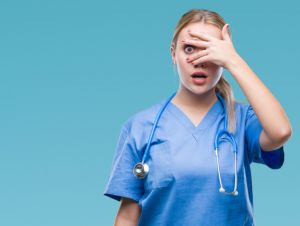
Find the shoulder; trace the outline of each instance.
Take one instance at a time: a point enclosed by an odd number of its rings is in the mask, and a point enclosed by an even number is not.
[[[245,123],[246,122],[251,118],[256,117],[256,114],[254,110],[251,105],[247,102],[235,101],[235,113],[237,117],[238,118],[243,122]]]
[[[157,114],[157,113],[163,104],[165,100],[161,100],[145,108],[138,111],[129,117],[123,124],[123,128],[127,130],[128,131],[136,130],[140,130],[141,131],[145,129],[145,127],[152,126],[154,121]]]
[[[252,110],[252,106],[249,103],[236,100],[235,101],[235,111],[236,113],[245,114],[250,110]]]

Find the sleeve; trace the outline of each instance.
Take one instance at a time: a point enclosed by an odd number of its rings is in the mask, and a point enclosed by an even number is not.
[[[140,161],[137,153],[135,149],[130,135],[127,128],[123,126],[120,133],[117,145],[115,151],[112,163],[111,171],[108,182],[105,188],[104,195],[119,201],[121,200],[121,197],[125,197],[129,198],[138,202],[141,197],[144,193],[143,180],[138,178],[133,175],[133,168],[136,163]]]
[[[261,124],[257,117],[257,116],[251,105],[250,104],[247,110],[246,121],[245,131],[246,147],[248,156],[250,163],[254,162],[266,165],[272,169],[280,169],[284,162],[284,147],[282,146],[278,148],[271,151],[265,151],[261,148],[259,140],[260,135],[263,129]]]

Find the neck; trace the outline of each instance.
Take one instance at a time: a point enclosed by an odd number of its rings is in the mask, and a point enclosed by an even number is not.
[[[204,110],[208,108],[214,104],[217,100],[218,99],[215,93],[215,88],[214,88],[207,92],[202,94],[196,94],[187,89],[180,87],[175,96],[174,97],[171,102],[175,104],[180,106],[185,107],[192,109]]]

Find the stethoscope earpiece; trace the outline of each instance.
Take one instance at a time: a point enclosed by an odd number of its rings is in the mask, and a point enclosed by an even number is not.
[[[217,96],[223,106],[223,107],[225,114],[225,122],[224,129],[220,131],[217,132],[214,143],[214,148],[216,156],[218,174],[220,186],[219,190],[221,193],[228,194],[236,196],[238,195],[237,186],[238,182],[237,173],[237,144],[232,134],[227,130],[227,126],[226,122],[228,121],[227,117],[226,106],[222,97],[221,94],[217,93]],[[220,170],[219,159],[218,153],[219,143],[226,140],[227,140],[233,145],[235,172],[234,190],[231,192],[226,192],[223,186],[222,181]],[[175,95],[177,93],[175,92],[167,99],[161,108],[156,116],[151,132],[149,136],[148,141],[145,152],[144,151],[142,162],[137,163],[134,167],[133,169],[133,173],[137,178],[142,179],[146,177],[149,171],[149,167],[145,162],[146,157],[148,154],[154,133],[162,113],[168,104]],[[223,136],[221,135],[227,135],[226,139],[221,137]]]
[[[234,191],[233,194],[233,195],[237,196],[238,195],[238,191]]]
[[[226,194],[228,194],[236,196],[238,195],[238,191],[236,190],[235,190],[231,192],[226,192],[224,188],[222,187],[220,187],[219,190],[219,192]]]

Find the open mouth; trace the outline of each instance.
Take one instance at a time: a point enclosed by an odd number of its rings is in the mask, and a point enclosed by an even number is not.
[[[192,82],[196,85],[203,85],[207,82],[208,78],[208,76],[203,72],[197,71],[199,72],[195,72],[191,75],[192,79]]]
[[[207,78],[207,75],[203,74],[205,73],[199,72],[200,73],[196,72],[198,73],[193,73],[192,76],[194,78]]]

